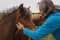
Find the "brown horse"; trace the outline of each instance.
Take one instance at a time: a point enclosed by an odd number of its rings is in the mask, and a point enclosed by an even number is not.
[[[39,13],[35,13],[37,14],[32,15],[32,20],[35,25],[38,26],[42,25],[44,22],[45,21],[41,19],[41,14]]]
[[[35,24],[32,22],[31,17],[31,13],[30,9],[23,6],[23,4],[21,4],[18,9],[20,10],[18,11],[16,19],[17,19],[17,22],[19,22],[25,26],[23,27],[25,27],[32,30],[36,30]],[[29,40],[29,37],[23,34],[22,30],[17,30],[15,34],[14,40]]]
[[[30,14],[30,11],[28,11],[28,8],[23,7],[22,4],[18,7],[18,9],[15,9],[10,13],[10,15],[5,16],[0,22],[0,40],[15,40],[16,39],[14,35],[15,35],[16,32],[17,31],[16,25],[15,24],[16,24],[16,22],[19,22],[22,23],[25,27],[30,28],[30,29],[35,30],[36,29],[35,26],[32,21],[30,21],[30,17],[29,14]],[[18,38],[19,38],[19,40],[27,40],[28,39],[28,37],[26,37],[26,35],[22,34],[22,31],[19,32],[20,35],[18,35],[19,37],[17,37],[17,40],[18,40]],[[27,24],[29,24],[27,25]],[[28,11],[28,12],[27,11]],[[26,14],[26,15],[25,14]],[[28,15],[28,16],[27,15]],[[28,20],[29,19],[29,20]]]

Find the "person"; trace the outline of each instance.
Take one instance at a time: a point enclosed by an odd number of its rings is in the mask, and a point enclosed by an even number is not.
[[[43,12],[42,14],[43,14],[43,17],[42,18],[44,19],[45,18],[46,19],[50,15],[52,11],[53,12],[54,9],[55,9],[55,6],[51,0],[41,0],[40,2],[37,3],[39,4],[39,10],[41,14],[41,9]],[[46,13],[46,14],[45,13]],[[44,14],[45,14],[45,15]]]
[[[40,26],[39,27],[36,31],[35,31],[25,28],[24,27],[21,23],[16,24],[16,25],[19,30],[23,30],[23,33],[34,40],[40,40],[46,36],[50,34],[52,34],[56,40],[60,40],[60,11],[54,9],[54,11],[53,9],[51,13],[49,13],[49,15],[50,16],[46,15],[46,13],[44,15],[42,14],[43,12],[41,8],[40,10],[43,17],[45,15],[48,17],[46,19],[46,21],[44,22],[45,23]],[[50,6],[49,4],[46,6],[50,8],[48,9],[51,9],[52,3]],[[47,1],[47,3],[50,3],[48,1]],[[38,27],[37,25],[36,27]],[[48,8],[46,8],[46,9],[47,9]],[[28,25],[28,24],[27,23],[27,25]]]

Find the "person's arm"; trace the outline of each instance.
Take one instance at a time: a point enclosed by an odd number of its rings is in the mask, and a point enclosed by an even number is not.
[[[46,20],[48,21],[44,22],[46,23],[41,26],[40,27],[40,28],[35,31],[30,30],[25,28],[23,29],[23,33],[29,37],[30,37],[35,40],[39,40],[46,36],[54,31],[60,27],[58,27],[59,23],[58,25],[57,22],[55,21],[57,21],[55,17],[51,17],[48,19]]]

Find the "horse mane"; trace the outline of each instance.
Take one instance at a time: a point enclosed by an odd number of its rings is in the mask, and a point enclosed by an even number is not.
[[[13,14],[14,14],[18,9],[20,13],[22,18],[26,20],[28,20],[29,19],[30,21],[30,14],[31,16],[30,12],[31,13],[29,9],[29,8],[24,7],[22,3],[21,5],[15,7],[9,8],[11,9],[5,10],[7,11],[3,13],[5,14],[3,18],[2,16],[2,19],[1,18],[0,22],[3,20],[6,20],[7,18],[8,17]],[[7,14],[7,15],[6,16],[6,14]]]
[[[0,22],[5,19],[9,17],[8,16],[12,15],[15,11],[17,11],[18,8],[17,7],[13,7],[9,9],[6,9],[8,10],[1,12],[4,14],[1,20],[0,21]]]

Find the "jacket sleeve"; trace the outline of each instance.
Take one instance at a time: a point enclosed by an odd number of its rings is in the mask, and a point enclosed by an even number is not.
[[[55,21],[57,21],[55,17],[51,17],[53,18],[48,18],[46,22],[41,26],[40,27],[40,28],[35,31],[30,30],[25,28],[23,29],[23,33],[29,37],[30,37],[35,40],[39,40],[46,36],[54,31],[59,28],[58,26],[59,24]]]

